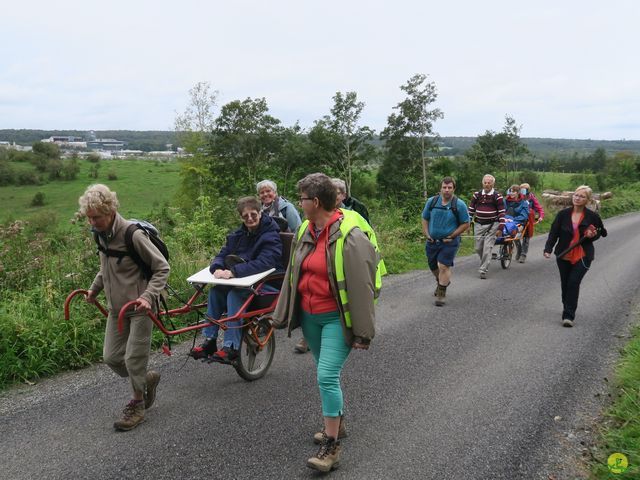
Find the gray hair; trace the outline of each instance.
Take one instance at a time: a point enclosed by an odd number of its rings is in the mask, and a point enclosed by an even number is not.
[[[120,206],[117,197],[116,192],[110,190],[106,185],[100,184],[93,184],[88,187],[78,201],[80,207],[79,212],[82,216],[86,215],[88,210],[94,210],[104,215],[108,215],[116,212]]]
[[[312,173],[297,182],[297,188],[299,193],[304,193],[310,198],[318,198],[321,207],[327,211],[333,211],[335,208],[337,194],[335,185],[329,177],[322,173]]]
[[[261,181],[256,184],[256,190],[258,194],[263,188],[267,187],[271,189],[275,192],[277,193],[277,187],[276,183],[270,180],[266,179]]]
[[[343,180],[339,178],[332,178],[331,180],[334,185],[339,192],[346,195],[347,193],[346,182]]]
[[[490,174],[486,174],[483,176],[483,180],[488,177],[489,178],[495,183],[495,179],[496,180],[494,176]]]

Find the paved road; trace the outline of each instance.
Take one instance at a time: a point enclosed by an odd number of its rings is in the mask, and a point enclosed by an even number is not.
[[[529,262],[504,271],[494,261],[487,280],[477,279],[475,257],[459,258],[446,308],[433,307],[433,285],[429,273],[420,271],[387,278],[378,311],[378,334],[370,352],[353,352],[343,377],[350,437],[344,441],[343,463],[331,478],[404,479],[547,479],[550,473],[563,479],[580,449],[570,439],[601,405],[595,396],[607,390],[602,379],[607,376],[628,331],[640,286],[640,214],[631,214],[606,221],[611,236],[596,243],[596,259],[584,281],[575,329],[560,327],[559,277],[553,260],[542,259],[543,237],[532,240]],[[127,384],[101,365],[48,380],[35,386],[17,388],[0,397],[0,477],[10,479],[55,478],[148,479],[249,479],[314,478],[318,475],[305,467],[305,459],[316,451],[310,440],[321,420],[311,356],[292,354],[293,340],[278,332],[276,359],[267,377],[247,384],[231,368],[190,361],[183,369],[185,344],[178,349],[183,355],[169,359],[158,355],[152,360],[163,376],[156,405],[147,413],[148,421],[129,433],[116,433],[110,427],[127,397]]]

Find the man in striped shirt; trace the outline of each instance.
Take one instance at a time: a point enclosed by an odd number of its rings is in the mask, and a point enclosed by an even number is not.
[[[480,279],[486,279],[488,269],[491,259],[491,253],[497,237],[501,236],[504,228],[504,224],[505,206],[503,196],[494,189],[495,179],[492,175],[487,174],[482,179],[483,189],[474,193],[468,208],[469,215],[474,218],[475,252],[479,255],[481,262],[479,269]]]

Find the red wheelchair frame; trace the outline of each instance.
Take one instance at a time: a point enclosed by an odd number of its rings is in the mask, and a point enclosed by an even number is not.
[[[268,282],[281,281],[284,277],[284,273],[276,273],[268,276],[250,287],[246,287],[251,293],[238,311],[233,316],[224,316],[217,320],[207,317],[207,321],[190,324],[181,328],[168,329],[163,320],[188,314],[194,312],[201,313],[201,309],[206,309],[207,302],[196,303],[200,296],[204,294],[204,284],[193,284],[196,291],[182,307],[158,312],[148,311],[146,313],[161,332],[168,337],[179,335],[211,326],[217,325],[224,331],[230,328],[240,328],[244,330],[242,337],[242,344],[236,360],[219,362],[232,365],[240,376],[249,382],[264,376],[271,364],[275,350],[275,340],[273,327],[267,318],[274,311],[280,292],[263,292],[262,288]],[[124,319],[130,311],[135,309],[139,302],[136,300],[126,303],[121,309],[118,316],[118,328],[121,333],[124,327]],[[66,321],[70,319],[70,302],[78,295],[87,296],[88,290],[78,289],[70,293],[67,297],[64,304],[64,315]],[[108,310],[96,301],[95,305],[106,318]],[[242,325],[238,327],[230,327],[226,323],[242,319]],[[164,343],[162,351],[168,355],[172,355],[169,346]]]

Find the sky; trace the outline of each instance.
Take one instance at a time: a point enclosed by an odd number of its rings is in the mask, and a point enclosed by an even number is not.
[[[640,3],[636,0],[539,0],[534,2],[450,0],[339,1],[281,0],[179,0],[42,1],[24,0],[3,5],[0,21],[0,128],[104,130],[173,130],[176,115],[187,107],[189,89],[199,82],[209,82],[219,93],[219,106],[237,99],[266,97],[271,114],[288,126],[298,121],[305,128],[329,112],[335,92],[355,91],[365,105],[360,122],[380,132],[404,95],[400,88],[415,73],[425,74],[437,86],[438,98],[432,106],[442,109],[445,118],[435,121],[434,130],[442,136],[475,136],[502,129],[507,113],[515,118],[524,137],[640,140]]]

